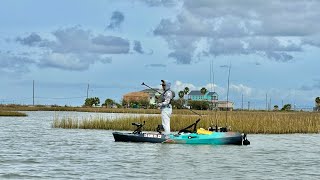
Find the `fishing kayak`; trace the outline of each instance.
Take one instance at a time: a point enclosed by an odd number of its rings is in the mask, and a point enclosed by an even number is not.
[[[245,134],[243,135],[237,132],[223,132],[209,131],[201,128],[196,130],[196,126],[199,120],[193,124],[181,130],[176,134],[165,135],[160,132],[156,133],[141,133],[141,129],[144,124],[132,123],[138,127],[133,133],[113,132],[113,137],[116,142],[139,142],[160,143],[186,144],[202,144],[225,145],[248,145],[251,143],[247,139]],[[185,130],[191,127],[194,127],[194,130],[189,131]]]
[[[139,142],[162,143],[185,144],[203,144],[226,145],[242,145],[244,140],[243,136],[239,133],[235,132],[212,132],[212,134],[185,133],[177,134],[173,134],[167,135],[152,133],[147,133],[135,134],[131,133],[113,132],[113,134],[115,141],[126,142]]]

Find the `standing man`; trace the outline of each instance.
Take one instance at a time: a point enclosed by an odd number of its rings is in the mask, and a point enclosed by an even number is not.
[[[163,83],[161,83],[163,91],[164,91],[162,95],[161,96],[161,103],[157,103],[158,107],[160,107],[162,120],[162,125],[164,129],[166,135],[170,134],[170,119],[172,112],[172,108],[171,101],[174,97],[174,93],[170,90],[171,83],[167,81],[163,80],[160,81]]]

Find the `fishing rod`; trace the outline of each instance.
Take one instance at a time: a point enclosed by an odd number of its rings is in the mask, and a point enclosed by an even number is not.
[[[215,82],[214,79],[215,81],[214,69],[213,60],[211,60],[210,63],[210,76],[211,90],[214,94],[215,93],[214,82]],[[212,110],[214,110],[215,120],[215,131],[218,132],[218,125],[217,114],[217,110],[216,103],[217,103],[215,98],[212,100],[212,98],[211,99]],[[213,127],[213,121],[211,121],[212,125]],[[213,108],[214,103],[215,103],[215,105]],[[215,94],[211,95],[213,96]],[[214,101],[216,102],[212,102]]]
[[[152,88],[143,82],[141,85],[143,85],[149,88],[154,91],[160,93],[158,94],[162,94],[163,93],[159,91],[153,88]]]
[[[152,88],[143,82],[141,85],[143,85],[149,88],[154,91],[160,93],[158,94],[163,94],[163,93],[153,88]],[[201,117],[203,116],[198,113],[192,110],[193,109],[187,109],[189,110],[195,114]]]
[[[229,102],[228,103],[229,99],[229,91],[230,77],[231,66],[231,62],[230,62],[228,74],[228,81],[227,96],[227,103],[226,108],[227,106],[226,111],[226,120],[225,124],[226,122],[226,126],[227,128],[228,120],[228,110],[229,106],[228,108]]]

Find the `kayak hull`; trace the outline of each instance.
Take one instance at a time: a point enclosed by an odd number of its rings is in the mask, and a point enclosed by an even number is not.
[[[113,135],[116,142],[144,142],[157,143],[161,143],[165,141],[165,135],[161,134],[143,133],[138,134],[128,133],[117,132],[113,132]]]
[[[185,144],[202,144],[225,145],[242,145],[243,143],[243,137],[240,133],[236,132],[212,132],[212,134],[185,133],[177,134],[173,134],[167,135],[151,133],[144,133],[136,134],[130,133],[114,132],[113,135],[116,142],[141,142],[158,143],[162,143]]]
[[[241,134],[240,133],[232,132],[215,132],[209,135],[205,134],[190,133],[178,135],[171,135],[169,139],[164,142],[165,143],[187,144],[204,144],[223,145],[242,145],[243,138]]]

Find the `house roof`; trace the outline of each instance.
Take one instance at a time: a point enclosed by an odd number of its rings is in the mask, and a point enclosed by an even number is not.
[[[200,94],[202,93],[198,90],[194,90],[192,91],[187,95],[198,95],[199,96],[204,94]]]
[[[210,92],[209,91],[208,96],[218,95],[216,92]]]
[[[192,95],[201,96],[204,94],[200,93],[202,92],[198,90],[194,90],[192,91],[187,95]],[[211,92],[207,93],[208,96],[217,95],[219,95],[215,92]]]

